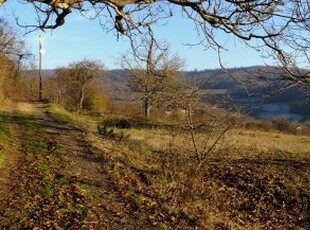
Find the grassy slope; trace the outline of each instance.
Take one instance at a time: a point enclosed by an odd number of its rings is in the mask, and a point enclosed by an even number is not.
[[[114,135],[103,138],[91,133],[85,136],[87,142],[99,149],[94,153],[103,157],[102,174],[111,180],[111,190],[117,190],[119,199],[135,218],[150,224],[156,229],[306,229],[310,224],[310,191],[309,136],[297,136],[251,130],[236,129],[231,131],[204,167],[198,171],[187,133],[164,127],[158,128],[133,128],[126,130],[114,129]],[[91,217],[92,211],[87,200],[95,200],[95,210],[97,203],[103,203],[89,187],[82,188],[70,177],[59,173],[63,167],[62,149],[53,148],[53,141],[38,124],[29,123],[29,114],[19,114],[19,120],[25,124],[25,143],[28,160],[23,179],[17,191],[25,209],[14,215],[20,227],[33,227],[33,221],[48,221],[50,213],[55,213],[55,201],[61,208],[59,226],[69,226]],[[99,119],[71,114],[52,105],[49,109],[49,115],[56,120],[94,130]],[[198,137],[203,142],[205,134],[201,133]],[[82,196],[81,190],[88,191]],[[44,223],[48,227],[49,222]]]
[[[225,139],[201,171],[197,171],[188,134],[167,128],[161,128],[134,128],[127,130],[114,129],[114,135],[109,138],[99,138],[95,135],[89,135],[87,140],[105,153],[107,172],[128,199],[128,207],[159,229],[191,229],[196,227],[200,229],[259,229],[263,228],[280,229],[306,229],[310,224],[310,171],[309,167],[310,147],[310,136],[303,136],[289,135],[276,132],[265,132],[253,130],[237,129],[233,130],[227,134]],[[204,134],[198,134],[199,140],[204,141]]]
[[[64,108],[57,106],[53,104],[49,104],[48,106],[48,110],[47,111],[49,116],[54,119],[54,120],[73,125],[77,126],[81,128],[85,128],[92,131],[96,130],[97,123],[101,120],[99,118],[83,115],[76,114],[68,112]]]
[[[226,141],[222,143],[223,149],[219,149],[202,171],[196,173],[188,137],[184,133],[172,135],[170,130],[131,130],[126,133],[131,135],[128,140],[122,143],[115,143],[121,150],[117,157],[130,169],[134,168],[144,174],[150,186],[145,186],[145,190],[152,194],[151,197],[157,197],[161,212],[169,214],[179,222],[177,226],[198,226],[202,228],[216,228],[249,229],[266,227],[271,228],[284,229],[290,227],[296,229],[306,229],[310,222],[310,213],[307,207],[310,203],[310,182],[309,177],[310,137],[285,135],[281,134],[242,130],[234,130],[226,137]],[[166,220],[166,226],[172,226],[170,222]],[[120,172],[112,172],[116,175]],[[186,223],[182,223],[185,217]],[[145,199],[142,194],[141,200]]]

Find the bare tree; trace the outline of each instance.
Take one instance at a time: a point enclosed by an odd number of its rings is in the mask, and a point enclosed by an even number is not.
[[[31,55],[26,49],[25,44],[23,40],[17,31],[10,26],[3,18],[0,18],[0,53],[4,55],[17,65],[20,65],[22,60],[30,56]]]
[[[310,31],[310,20],[305,19],[301,25],[297,25],[293,28],[281,36],[275,38],[270,41],[270,46],[275,47],[270,51],[270,55],[274,57],[278,61],[279,67],[287,74],[283,80],[287,80],[290,84],[286,85],[286,87],[291,87],[297,85],[305,89],[310,89],[310,58],[309,54],[310,48],[310,43],[309,39]],[[282,47],[287,47],[284,51]]]
[[[168,89],[172,86],[176,79],[180,74],[181,69],[183,66],[183,61],[176,55],[171,55],[168,46],[162,43],[164,45],[161,45],[155,40],[153,36],[143,37],[140,44],[134,47],[130,55],[122,55],[121,60],[121,66],[129,71],[128,81],[130,89],[137,94],[139,100],[143,101],[144,115],[147,120],[150,116],[150,111],[152,107],[161,101],[165,100],[165,96]]]
[[[12,96],[13,91],[18,92],[16,91],[21,91],[20,76],[20,68],[22,65],[24,60],[30,56],[25,47],[23,39],[19,36],[18,32],[11,27],[3,18],[0,18],[0,63],[1,61],[0,70],[0,87],[1,87],[0,91],[8,96]]]
[[[63,25],[67,16],[75,11],[87,16],[91,15],[94,17],[111,18],[113,27],[122,33],[148,26],[164,18],[172,17],[176,8],[172,7],[180,7],[186,16],[194,21],[206,35],[212,39],[212,32],[211,28],[219,29],[228,33],[232,33],[241,38],[247,40],[254,38],[262,39],[278,35],[291,23],[298,23],[298,20],[307,19],[307,12],[304,12],[307,1],[273,0],[212,0],[200,1],[178,0],[167,0],[163,1],[153,0],[102,0],[98,1],[84,0],[58,0],[54,1],[42,0],[23,0],[26,5],[30,5],[37,11],[39,25],[33,25],[43,29],[54,29]],[[276,22],[277,27],[273,26]]]
[[[309,88],[309,74],[307,70],[309,63],[308,53],[309,47],[308,43],[310,14],[309,0],[199,0],[195,1],[189,0],[103,0],[96,1],[90,0],[23,0],[24,6],[33,8],[37,14],[37,20],[33,25],[25,24],[27,28],[31,27],[35,29],[54,29],[64,24],[67,16],[75,12],[90,18],[98,18],[102,26],[109,31],[114,29],[121,34],[132,38],[133,34],[142,33],[160,20],[165,20],[181,12],[185,17],[192,21],[199,36],[199,40],[193,43],[203,44],[208,48],[214,48],[220,53],[225,47],[218,35],[227,34],[233,36],[256,50],[270,55],[276,59],[279,65],[285,69],[288,80]],[[6,1],[1,0],[0,5],[5,5]]]

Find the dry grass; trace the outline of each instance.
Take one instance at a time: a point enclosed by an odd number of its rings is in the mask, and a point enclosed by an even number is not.
[[[102,119],[99,117],[91,116],[69,112],[62,107],[58,106],[54,104],[50,104],[48,105],[48,109],[47,111],[49,115],[50,116],[56,120],[66,123],[70,123],[72,124],[91,131],[96,131],[98,122]]]
[[[305,123],[291,122],[288,121],[284,119],[268,120],[257,120],[253,118],[249,118],[245,117],[244,120],[244,128],[252,130],[256,130],[270,132],[274,132],[290,134],[302,135],[306,135],[310,136],[310,126]]]
[[[134,169],[144,173],[151,184],[143,188],[159,199],[158,212],[168,212],[171,217],[180,221],[176,227],[184,230],[190,226],[199,226],[198,229],[253,229],[270,228],[282,229],[286,224],[291,225],[298,229],[304,229],[293,224],[288,220],[294,219],[287,209],[282,211],[285,218],[278,223],[280,217],[274,206],[269,206],[265,191],[277,197],[288,196],[284,199],[296,199],[300,202],[299,198],[291,197],[291,193],[298,193],[298,191],[307,191],[309,182],[306,178],[310,171],[302,168],[296,173],[295,169],[294,160],[302,162],[309,160],[310,146],[310,136],[300,136],[239,129],[235,129],[228,133],[217,154],[222,155],[213,155],[211,161],[207,163],[202,171],[195,171],[195,162],[190,152],[192,148],[188,134],[165,129],[132,129],[119,131],[129,134],[129,138],[120,142],[112,140],[101,140],[93,136],[91,142],[110,153],[112,158],[122,165],[121,169],[117,167],[110,171],[122,185],[122,170],[129,170]],[[277,196],[277,188],[279,182],[283,188],[284,194]],[[267,209],[272,211],[267,224],[263,218],[268,218]],[[247,205],[251,204],[255,204],[255,208],[249,212]],[[199,133],[199,139],[203,140],[205,134]],[[173,227],[175,223],[171,222],[167,225]],[[258,186],[265,186],[262,192]],[[243,159],[240,163],[233,161]],[[285,160],[283,164],[278,160]]]
[[[305,204],[310,204],[310,173],[309,169],[310,143],[310,136],[293,135],[277,132],[269,132],[240,128],[229,131],[214,153],[201,169],[197,169],[189,134],[184,131],[159,126],[160,128],[148,128],[114,129],[115,136],[111,138],[103,138],[90,133],[85,138],[103,153],[106,160],[107,171],[119,190],[123,191],[136,212],[139,212],[158,229],[306,229],[310,222],[310,214]],[[201,132],[196,135],[199,143],[203,144],[209,134]]]
[[[310,136],[293,135],[285,134],[277,132],[269,132],[254,130],[236,129],[231,131],[226,139],[226,146],[233,146],[229,152],[238,157],[262,157],[268,158],[275,157],[279,158],[298,159],[310,159]]]
[[[221,148],[226,150],[222,153],[222,157],[234,158],[247,157],[254,157],[267,158],[271,157],[301,159],[310,159],[310,136],[292,135],[276,132],[269,132],[254,130],[248,130],[240,128],[241,129],[234,129],[227,133],[224,140],[221,143]],[[190,152],[192,148],[192,144],[188,133],[164,129],[131,129],[127,131],[122,131],[127,135],[129,135],[129,140],[140,142],[156,150],[162,150],[170,148],[182,149],[186,152]],[[208,133],[200,133],[196,136],[202,142],[208,137]]]
[[[1,107],[0,105],[0,111],[8,111],[9,105],[10,105],[10,101],[5,99],[1,99],[0,97],[0,103]]]

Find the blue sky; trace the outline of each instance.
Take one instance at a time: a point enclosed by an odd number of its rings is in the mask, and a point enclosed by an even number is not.
[[[93,59],[100,59],[108,69],[120,68],[117,62],[117,57],[122,53],[126,52],[130,48],[129,43],[126,39],[118,39],[114,32],[108,33],[101,28],[97,20],[90,21],[74,13],[67,18],[64,26],[52,31],[48,31],[44,34],[45,42],[44,47],[46,51],[43,60],[43,68],[47,69],[51,69],[64,66],[71,62],[80,60],[84,58]],[[177,16],[163,25],[155,28],[156,35],[162,39],[167,40],[170,45],[172,52],[178,53],[180,57],[184,58],[186,64],[185,69],[190,70],[199,69],[197,70],[219,68],[218,59],[216,53],[212,50],[205,50],[202,46],[190,47],[183,45],[186,43],[195,43],[197,40],[197,35],[191,22],[179,16]],[[258,65],[262,65],[266,60],[261,59],[258,53],[247,47],[232,37],[221,35],[219,39],[224,42],[229,51],[223,53],[223,62],[228,67],[236,67]],[[35,15],[30,6],[22,5],[14,1],[8,1],[0,10],[0,14],[13,22],[12,11],[19,17],[21,22],[34,24],[35,20]],[[40,31],[36,31],[24,36],[29,48],[38,60],[38,38]]]

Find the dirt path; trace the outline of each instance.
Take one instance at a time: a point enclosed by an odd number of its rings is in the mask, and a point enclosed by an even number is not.
[[[0,210],[1,208],[1,204],[6,198],[10,192],[13,186],[12,181],[16,181],[16,180],[18,176],[18,170],[20,163],[23,159],[23,155],[21,154],[22,150],[22,145],[20,141],[21,139],[22,134],[21,133],[18,125],[14,123],[14,121],[10,119],[9,121],[12,123],[12,134],[10,142],[10,146],[8,150],[5,152],[5,162],[3,166],[1,167],[0,184]]]
[[[87,137],[87,131],[65,124],[50,117],[46,111],[46,105],[38,103],[17,103],[10,111],[9,120],[12,125],[13,132],[12,141],[12,147],[8,155],[6,165],[2,171],[0,183],[0,229],[19,228],[44,228],[70,226],[74,229],[152,229],[148,222],[140,219],[132,213],[126,196],[114,183],[113,179],[108,175],[104,153],[92,144]]]
[[[104,151],[111,151],[108,149],[103,150],[96,147],[96,143],[91,143],[89,136],[94,136],[91,134],[84,130],[69,126],[63,124],[54,120],[50,121],[50,117],[46,116],[45,112],[45,121],[40,125],[45,126],[45,130],[49,135],[63,150],[65,166],[63,173],[75,178],[78,183],[82,186],[91,197],[93,202],[92,204],[97,216],[96,220],[98,221],[96,225],[98,229],[153,229],[153,226],[150,226],[148,222],[140,219],[132,213],[126,196],[115,184],[114,180],[109,176],[106,157],[110,154]]]
[[[20,169],[22,162],[25,157],[23,153],[24,149],[22,138],[23,140],[23,134],[22,127],[16,119],[14,115],[18,112],[18,107],[22,107],[22,104],[17,104],[15,103],[10,106],[7,116],[7,121],[10,125],[11,133],[9,147],[5,153],[5,164],[1,167],[0,182],[0,209],[3,202],[9,195],[16,184],[20,175],[19,174]],[[29,104],[29,106],[33,106]]]

